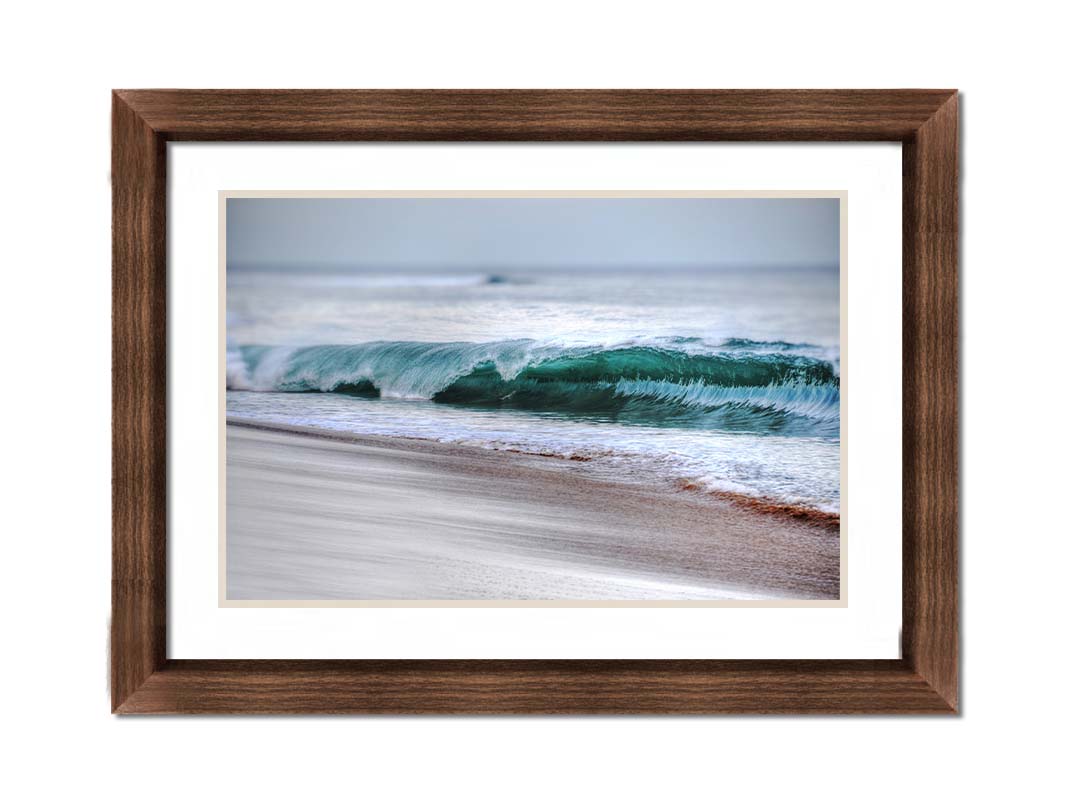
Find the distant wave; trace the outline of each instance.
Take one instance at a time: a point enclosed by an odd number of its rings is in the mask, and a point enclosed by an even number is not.
[[[406,288],[461,288],[496,285],[512,282],[508,277],[491,273],[423,273],[398,271],[390,273],[346,272],[321,272],[295,273],[269,270],[253,271],[231,270],[227,276],[228,285],[239,286],[247,281],[259,286],[270,285],[282,286],[296,284],[303,288],[401,289]]]
[[[667,338],[611,345],[568,346],[525,340],[479,343],[372,342],[360,344],[299,347],[245,346],[228,350],[227,383],[228,389],[276,392],[332,392],[375,397],[415,399],[466,406],[505,408],[606,418],[614,421],[833,436],[839,429],[839,380],[833,363],[810,354],[811,345],[733,339],[711,344],[695,338]]]

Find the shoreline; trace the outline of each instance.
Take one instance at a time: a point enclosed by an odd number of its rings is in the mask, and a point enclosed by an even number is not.
[[[657,600],[838,600],[840,540],[836,525],[758,509],[711,493],[680,490],[672,492],[575,474],[564,458],[442,443],[430,440],[357,434],[300,426],[227,419],[227,599],[240,601]]]
[[[385,447],[395,446],[403,448],[440,448],[442,452],[450,452],[457,448],[482,453],[500,453],[565,462],[589,462],[592,457],[575,455],[569,456],[552,453],[533,452],[514,448],[491,448],[474,445],[442,442],[426,438],[368,434],[308,426],[226,417],[226,425],[266,431],[275,431],[325,439],[361,443],[375,443]],[[676,491],[723,500],[756,513],[799,521],[840,533],[840,514],[811,507],[786,503],[741,493],[709,488],[691,480],[677,479],[671,483]],[[601,479],[583,475],[585,479],[596,481]]]

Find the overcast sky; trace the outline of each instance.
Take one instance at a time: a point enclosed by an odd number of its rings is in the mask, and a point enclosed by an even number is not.
[[[838,199],[657,198],[338,198],[232,198],[227,201],[227,258],[229,267],[350,267],[356,269],[396,268],[401,266],[467,269],[549,266],[559,267],[755,265],[766,266],[837,266],[839,246]]]

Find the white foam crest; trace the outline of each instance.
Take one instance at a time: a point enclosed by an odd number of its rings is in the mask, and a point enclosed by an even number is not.
[[[228,344],[226,354],[226,383],[227,389],[242,390],[249,390],[253,388],[247,365],[239,349],[233,347]]]
[[[251,387],[256,391],[274,391],[287,373],[290,358],[297,349],[292,347],[271,347],[263,353],[251,374],[250,379]]]
[[[614,388],[616,395],[632,397],[645,397],[653,400],[698,408],[710,408],[728,405],[741,405],[791,413],[816,419],[837,419],[839,393],[836,387],[824,384],[787,383],[762,386],[726,386],[707,384],[702,380],[679,383],[663,380],[628,379],[600,385],[606,389]]]

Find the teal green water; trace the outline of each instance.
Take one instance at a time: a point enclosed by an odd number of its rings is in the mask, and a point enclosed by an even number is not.
[[[253,346],[239,348],[239,368],[230,375],[230,387],[281,392],[329,392],[373,398],[388,397],[476,407],[551,412],[604,421],[772,432],[837,435],[840,382],[830,362],[795,352],[760,352],[760,344],[746,340],[724,342],[712,351],[686,352],[705,343],[689,340],[666,339],[636,347],[554,346],[523,340],[482,344],[466,343],[373,342],[356,345],[319,345],[293,349]]]

